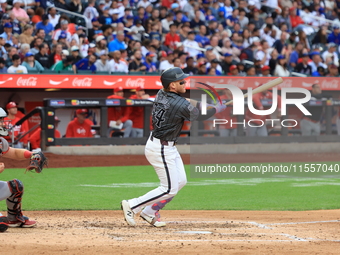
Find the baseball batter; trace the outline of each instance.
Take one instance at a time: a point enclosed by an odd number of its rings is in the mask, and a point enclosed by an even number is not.
[[[36,226],[36,221],[31,220],[27,217],[22,214],[21,206],[21,202],[24,191],[24,187],[21,181],[17,179],[6,181],[0,181],[0,201],[5,200],[6,198],[7,210],[7,217],[0,217],[0,232],[6,231],[8,227],[23,227],[27,228]],[[6,129],[4,119],[7,115],[5,111],[0,107],[0,156],[7,158],[13,159],[20,160],[30,159],[33,153],[24,149],[20,149],[9,147],[8,141],[1,136],[8,136],[8,130]],[[0,162],[0,173],[4,171],[5,167],[4,163]]]
[[[136,225],[134,215],[140,212],[140,217],[155,227],[163,227],[167,223],[160,221],[159,210],[163,208],[178,192],[187,182],[186,175],[183,163],[175,145],[177,139],[180,134],[184,121],[203,120],[208,119],[216,113],[223,111],[226,107],[224,104],[209,107],[205,116],[201,115],[200,103],[195,101],[191,104],[189,99],[186,99],[180,95],[186,92],[185,86],[186,82],[184,79],[190,75],[183,73],[182,69],[176,67],[172,67],[162,72],[161,76],[161,80],[163,87],[157,94],[152,111],[152,120],[153,130],[150,135],[145,148],[145,154],[148,161],[153,166],[160,181],[160,186],[144,195],[128,200],[122,200],[121,205],[125,219],[128,224],[132,226]]]

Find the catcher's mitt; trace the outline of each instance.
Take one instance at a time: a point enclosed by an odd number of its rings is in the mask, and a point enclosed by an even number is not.
[[[30,159],[30,164],[26,169],[26,171],[31,171],[35,170],[36,173],[41,173],[45,165],[47,166],[47,159],[43,153],[43,152],[40,151],[40,152],[33,153]]]

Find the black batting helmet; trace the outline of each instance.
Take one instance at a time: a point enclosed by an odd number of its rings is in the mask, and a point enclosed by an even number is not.
[[[163,71],[161,75],[161,81],[164,88],[166,89],[168,88],[170,83],[173,82],[181,80],[186,78],[190,75],[189,74],[185,74],[181,68],[177,67],[171,67],[173,68],[169,68]]]

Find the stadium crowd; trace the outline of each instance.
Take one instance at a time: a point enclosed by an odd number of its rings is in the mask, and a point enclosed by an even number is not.
[[[339,76],[340,15],[338,11],[340,0],[291,0],[198,0],[89,0],[85,2],[80,0],[0,0],[0,73],[46,73],[56,72],[121,73],[158,73],[170,67],[182,67],[186,73],[198,75],[259,76],[289,76],[293,75],[322,76]],[[59,12],[56,8],[67,10]],[[75,15],[83,15],[86,19]]]

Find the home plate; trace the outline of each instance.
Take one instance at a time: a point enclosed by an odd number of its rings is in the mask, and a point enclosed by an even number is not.
[[[175,233],[191,234],[212,234],[212,232],[208,231],[179,231]]]

